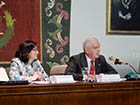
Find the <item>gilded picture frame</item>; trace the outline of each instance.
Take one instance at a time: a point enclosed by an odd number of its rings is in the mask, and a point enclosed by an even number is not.
[[[140,16],[139,12],[140,10],[140,1],[138,0],[107,0],[106,5],[107,6],[106,9],[106,34],[109,35],[140,35]]]

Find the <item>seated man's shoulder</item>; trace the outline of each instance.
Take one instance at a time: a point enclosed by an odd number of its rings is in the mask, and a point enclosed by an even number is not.
[[[71,56],[72,59],[79,59],[84,56],[85,56],[84,53],[81,53]]]
[[[107,60],[105,59],[104,55],[100,55],[98,56],[100,57],[95,60],[102,62],[103,60],[103,62]]]
[[[99,58],[96,59],[105,59],[104,55],[99,55]]]

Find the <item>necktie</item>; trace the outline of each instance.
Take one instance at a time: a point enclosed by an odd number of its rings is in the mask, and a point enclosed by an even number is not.
[[[93,64],[93,60],[92,58],[91,63],[90,74],[93,75],[94,75],[95,69],[94,62]]]

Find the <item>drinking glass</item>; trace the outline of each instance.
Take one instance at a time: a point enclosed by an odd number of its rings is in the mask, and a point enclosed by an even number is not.
[[[81,69],[83,77],[83,81],[87,81],[86,80],[85,76],[86,78],[88,74],[88,67],[82,67]]]

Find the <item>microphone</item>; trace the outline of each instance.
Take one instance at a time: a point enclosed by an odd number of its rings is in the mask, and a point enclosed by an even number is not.
[[[109,60],[114,61],[115,66],[117,64],[125,64],[125,62],[119,59],[112,56],[111,57],[110,55]]]

